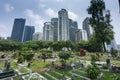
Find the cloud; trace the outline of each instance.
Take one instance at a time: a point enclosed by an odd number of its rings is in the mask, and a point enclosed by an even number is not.
[[[58,2],[63,2],[63,0],[55,0]]]
[[[44,4],[40,3],[40,7],[45,8],[47,6]]]
[[[45,9],[47,10],[45,11],[48,16],[51,17],[57,17],[58,13],[57,15],[57,12],[50,8],[47,8],[49,9]]]
[[[42,32],[43,28],[43,25],[45,21],[41,16],[33,12],[32,10],[28,9],[25,11],[26,16],[31,20],[32,23],[33,21],[33,25],[34,23],[36,30],[35,28],[36,32]]]
[[[73,12],[69,11],[68,10],[68,15],[70,19],[77,20],[78,19],[78,15]]]
[[[10,36],[10,31],[9,27],[5,26],[7,25],[0,24],[0,37],[6,37]]]
[[[14,8],[10,3],[9,5],[8,3],[4,5],[4,8],[6,12],[10,12],[14,10]]]

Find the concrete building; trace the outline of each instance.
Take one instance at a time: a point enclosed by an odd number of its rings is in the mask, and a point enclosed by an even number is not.
[[[52,26],[53,24],[54,30],[54,34],[53,39],[54,41],[58,41],[58,18],[52,18],[51,21]]]
[[[61,9],[58,13],[58,41],[61,40],[65,40],[63,41],[69,40],[69,24],[68,17],[68,13],[66,9]]]
[[[41,32],[37,32],[33,34],[33,40],[42,40],[43,36]]]
[[[106,46],[106,50],[108,51],[112,50],[110,49],[112,48],[116,50],[118,50],[118,49],[115,39],[113,40],[111,40],[110,44],[107,44]]]
[[[78,29],[78,25],[76,21],[74,21],[71,19],[69,19],[69,32],[70,40],[74,42],[75,42],[75,33]]]
[[[33,34],[35,31],[35,27],[33,26],[25,26],[24,35],[23,42],[32,40],[33,36]]]
[[[84,19],[86,20],[83,21],[83,26],[82,26],[84,31],[85,30],[86,30],[87,36],[87,38],[91,37],[89,36],[93,34],[93,29],[89,23],[89,18],[88,17]]]
[[[81,40],[87,40],[87,34],[85,30],[79,29],[75,32],[75,42],[79,42]]]
[[[23,42],[23,35],[25,24],[25,19],[20,18],[16,18],[14,21],[13,29],[12,30],[11,39],[16,40],[22,42]]]
[[[52,22],[46,22],[44,23],[43,32],[43,40],[52,41],[53,41],[53,37],[54,29],[52,24],[50,23]]]

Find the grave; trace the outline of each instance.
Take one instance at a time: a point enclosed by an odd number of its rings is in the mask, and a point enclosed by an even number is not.
[[[7,78],[5,77],[10,77],[15,75],[14,70],[11,68],[10,63],[8,60],[10,59],[0,59],[0,62],[6,61],[5,62],[3,70],[1,67],[0,72],[0,79]]]

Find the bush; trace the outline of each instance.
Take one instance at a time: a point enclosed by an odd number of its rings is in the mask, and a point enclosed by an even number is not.
[[[93,64],[91,65],[89,65],[86,70],[87,74],[90,79],[96,79],[100,72],[100,70],[97,65]]]
[[[29,51],[25,51],[27,52],[22,53],[22,57],[23,56],[25,60],[31,60],[34,56],[35,55],[31,52]]]
[[[21,55],[20,55],[17,60],[17,63],[22,63],[24,61],[24,57]]]
[[[117,53],[118,51],[112,48],[111,47],[110,53],[112,56],[113,57],[117,57]]]
[[[5,54],[3,54],[2,53],[1,58],[5,58]]]
[[[86,54],[85,50],[84,49],[80,49],[80,56],[85,56]]]
[[[104,69],[108,69],[108,65],[107,64],[103,64],[102,67]]]
[[[95,61],[99,60],[99,57],[95,54],[91,54],[91,61]]]

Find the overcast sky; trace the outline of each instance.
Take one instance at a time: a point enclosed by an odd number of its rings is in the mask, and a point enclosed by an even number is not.
[[[37,32],[42,32],[43,28],[43,23],[47,21],[50,21],[50,19],[57,16],[58,11],[62,8],[66,9],[68,11],[69,17],[70,18],[77,21],[80,29],[82,28],[82,22],[85,18],[91,16],[89,15],[88,15],[86,10],[90,4],[90,0],[0,0],[0,36],[4,37],[11,36],[12,29],[13,27],[14,19],[17,18],[25,18],[26,20],[26,25],[31,25],[35,26],[36,33]],[[110,23],[114,26],[115,38],[116,41],[119,45],[120,43],[120,17],[118,4],[118,0],[104,0],[106,5],[106,9],[109,9],[111,12],[111,16],[112,22]]]

